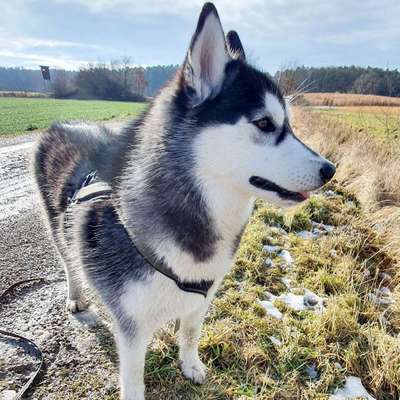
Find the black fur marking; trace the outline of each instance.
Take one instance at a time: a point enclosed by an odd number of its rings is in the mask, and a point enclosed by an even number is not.
[[[147,170],[151,171],[148,176],[144,178],[143,191],[143,197],[138,193],[137,198],[131,199],[129,209],[131,214],[129,218],[132,222],[133,230],[140,235],[145,234],[150,230],[154,231],[160,229],[160,236],[165,232],[172,237],[181,249],[191,254],[196,262],[205,262],[214,255],[216,243],[219,237],[214,227],[214,223],[210,217],[207,206],[202,198],[200,189],[195,182],[193,174],[194,158],[191,152],[191,146],[194,136],[188,135],[170,135],[163,139],[164,151],[159,157],[152,160]],[[151,227],[147,222],[152,221]],[[142,185],[138,181],[137,186]],[[175,133],[180,132],[177,128]]]
[[[260,189],[277,193],[279,197],[283,199],[296,201],[299,202],[307,199],[300,193],[295,192],[285,189],[273,182],[261,177],[256,176],[252,176],[249,180],[250,184]]]
[[[107,201],[93,203],[87,213],[86,220],[81,226],[81,233],[82,241],[81,254],[87,276],[100,295],[107,306],[112,310],[125,334],[132,336],[135,329],[134,322],[124,314],[119,303],[120,298],[125,283],[130,281],[145,280],[152,276],[155,271],[150,265],[146,263],[134,247],[124,226],[120,221],[114,207]]]
[[[278,136],[276,140],[275,145],[277,146],[284,141],[284,140],[291,131],[290,128],[289,124],[287,120],[285,120],[284,124],[282,127],[281,131]]]
[[[196,107],[192,108],[185,107],[189,100],[186,91],[183,87],[176,95],[175,100],[175,106],[171,113],[176,111],[180,121],[184,118],[191,118],[193,122],[203,127],[216,123],[223,123],[234,124],[243,116],[252,121],[254,112],[264,107],[264,99],[267,92],[274,94],[281,103],[284,104],[284,100],[275,82],[265,74],[248,65],[239,60],[233,60],[227,64],[225,71],[226,77],[220,92],[215,98],[206,100]]]
[[[118,216],[113,206],[109,204],[99,203],[94,203],[88,212],[86,224],[83,224],[82,230],[83,238],[92,250],[83,256],[88,263],[87,272],[96,281],[98,276],[109,281],[106,276],[112,281],[116,279],[124,282],[131,279],[136,280],[142,280],[153,274],[154,270],[143,260],[141,256],[132,245],[131,240],[124,226],[120,221]]]

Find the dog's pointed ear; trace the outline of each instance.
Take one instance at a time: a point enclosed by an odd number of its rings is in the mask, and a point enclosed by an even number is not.
[[[231,29],[226,36],[226,41],[228,48],[230,54],[233,59],[236,59],[244,61],[246,60],[245,52],[241,41],[237,32],[232,30]]]
[[[221,24],[216,7],[211,3],[206,3],[203,8],[200,14],[196,30],[192,38],[189,50],[184,65],[183,71],[184,84],[188,86],[194,94],[193,105],[201,104],[206,99],[215,97],[220,91],[225,75],[225,69],[226,65],[230,60],[226,46],[224,33]]]

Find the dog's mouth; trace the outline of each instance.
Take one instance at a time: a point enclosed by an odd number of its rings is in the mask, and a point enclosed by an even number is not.
[[[277,193],[279,197],[285,200],[289,200],[297,202],[302,202],[309,198],[311,192],[295,192],[287,190],[272,182],[266,179],[257,176],[253,176],[249,178],[249,183],[257,188],[267,191],[269,191]]]

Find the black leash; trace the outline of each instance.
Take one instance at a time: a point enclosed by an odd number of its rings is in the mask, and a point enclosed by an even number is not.
[[[145,245],[137,246],[138,240],[134,241],[128,231],[126,231],[134,247],[141,257],[154,269],[168,278],[174,281],[178,288],[185,292],[199,294],[205,297],[207,297],[209,289],[211,288],[214,282],[213,280],[205,280],[190,282],[181,280],[163,260],[158,260]],[[91,200],[97,200],[103,198],[110,198],[112,195],[112,188],[106,183],[98,180],[96,171],[91,171],[84,179],[80,187],[69,200],[69,207],[75,204],[79,204]]]
[[[14,398],[14,400],[18,400],[22,398],[27,392],[33,384],[38,380],[39,374],[42,370],[44,362],[44,358],[42,353],[40,349],[37,344],[30,339],[20,335],[1,329],[0,330],[0,335],[10,337],[18,340],[27,343],[34,352],[36,356],[40,362],[34,373],[33,373],[29,379],[25,384],[19,391]],[[36,282],[46,282],[45,278],[34,278],[16,282],[5,290],[4,292],[0,294],[0,302],[10,293],[17,287],[27,283]]]

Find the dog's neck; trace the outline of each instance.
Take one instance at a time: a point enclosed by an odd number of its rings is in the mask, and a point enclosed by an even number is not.
[[[166,119],[165,109],[170,107],[167,95],[157,100],[150,110],[139,133],[140,138],[139,143],[131,155],[131,159],[124,173],[120,192],[122,215],[126,226],[129,231],[146,242],[160,257],[164,257],[175,271],[189,279],[204,278],[204,269],[189,270],[188,264],[206,265],[221,257],[221,253],[232,258],[241,233],[251,213],[252,201],[249,196],[217,177],[209,176],[195,176],[199,173],[194,165],[193,154],[190,150],[192,138],[183,138],[178,149],[165,143],[164,132],[160,132],[160,112]],[[167,122],[161,121],[161,125]]]

